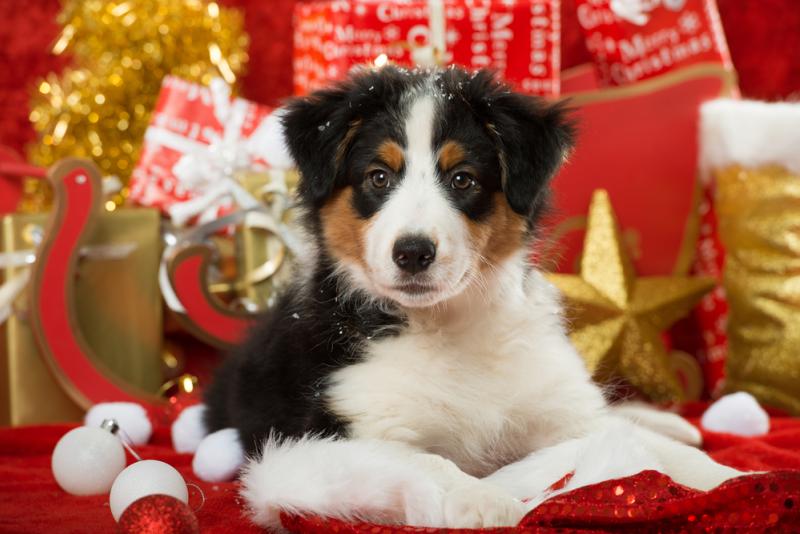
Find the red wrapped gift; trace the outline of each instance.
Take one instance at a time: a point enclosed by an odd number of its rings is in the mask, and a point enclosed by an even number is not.
[[[215,80],[209,88],[168,75],[163,82],[138,163],[130,181],[130,200],[139,205],[157,207],[170,216],[175,224],[180,226],[197,217],[199,222],[212,220],[231,211],[236,206],[251,208],[254,200],[238,183],[234,176],[239,171],[258,172],[272,168],[283,169],[291,167],[292,163],[284,145],[279,117],[275,110],[239,98],[231,99],[230,90],[223,80]]]
[[[295,13],[294,85],[296,94],[304,94],[335,80],[343,78],[354,64],[373,63],[379,56],[401,65],[440,63],[455,63],[468,68],[490,67],[496,70],[519,90],[537,95],[559,95],[560,0],[337,0],[332,2],[298,3]]]
[[[602,83],[606,85],[622,85],[649,78],[680,67],[701,62],[718,62],[731,69],[731,62],[715,0],[576,0],[577,17],[585,35],[587,47],[592,55]]]

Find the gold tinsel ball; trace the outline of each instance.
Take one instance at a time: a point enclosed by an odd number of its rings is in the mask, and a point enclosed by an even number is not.
[[[233,84],[246,63],[247,36],[243,31],[243,18],[239,11],[201,0],[135,0],[119,1],[91,0],[67,0],[59,17],[63,29],[53,48],[55,54],[71,54],[74,67],[66,69],[59,75],[51,74],[39,82],[32,102],[30,119],[39,135],[39,142],[30,148],[30,157],[33,162],[46,166],[68,155],[92,158],[105,174],[119,176],[125,184],[137,159],[140,146],[164,76],[172,74],[207,85],[213,77],[220,76]]]

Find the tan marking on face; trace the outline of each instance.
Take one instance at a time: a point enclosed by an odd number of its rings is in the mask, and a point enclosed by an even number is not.
[[[402,147],[399,144],[392,140],[387,139],[377,148],[377,154],[382,161],[392,169],[395,173],[399,172],[403,165],[404,161],[404,155]]]
[[[464,161],[466,152],[463,146],[459,143],[455,141],[450,140],[445,142],[439,151],[438,160],[439,158],[439,165],[442,170],[447,171],[453,168]]]
[[[323,234],[329,249],[337,259],[349,260],[365,266],[364,257],[364,247],[365,233],[368,227],[368,221],[360,218],[352,204],[353,189],[349,186],[336,192],[325,204],[320,211]]]
[[[475,247],[486,260],[480,263],[480,269],[484,270],[490,267],[486,264],[496,265],[501,262],[520,249],[525,244],[526,227],[525,220],[511,209],[503,193],[495,193],[493,200],[493,210],[487,218],[479,222],[472,220],[465,216],[470,235]]]
[[[341,165],[348,149],[359,129],[362,121],[359,119],[351,122],[345,136],[337,148],[335,160],[336,162],[337,168]]]

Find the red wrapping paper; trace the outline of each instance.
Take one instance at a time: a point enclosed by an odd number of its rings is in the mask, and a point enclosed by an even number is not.
[[[430,36],[428,4],[425,0],[338,0],[331,2],[319,1],[297,5],[295,12],[294,88],[296,94],[303,94],[325,85],[329,81],[343,78],[354,65],[373,62],[380,54],[386,54],[389,60],[405,66],[412,66],[412,48],[427,45]],[[559,0],[444,0],[446,23],[445,37],[447,50],[442,60],[447,64],[454,63],[470,68],[492,67],[519,90],[537,95],[559,95],[560,21]]]
[[[585,34],[587,48],[592,55],[602,83],[606,85],[623,85],[649,78],[680,67],[703,62],[717,62],[731,68],[731,62],[715,0],[576,0],[577,18]]]
[[[223,136],[226,124],[221,123],[215,111],[214,98],[210,89],[172,76],[166,76],[151,119],[139,160],[130,180],[130,201],[138,205],[160,208],[165,214],[175,204],[193,199],[202,194],[202,190],[190,188],[177,177],[174,167],[183,156],[210,146],[218,138]],[[243,142],[255,134],[273,112],[272,108],[236,98],[232,103],[243,106],[245,110],[244,120],[238,132]],[[226,215],[234,208],[230,198],[226,198],[213,207],[214,212],[207,217]],[[253,156],[250,161],[254,169],[266,169],[272,163],[262,156]],[[276,160],[283,164],[282,149],[276,149]],[[172,139],[168,143],[158,139]]]

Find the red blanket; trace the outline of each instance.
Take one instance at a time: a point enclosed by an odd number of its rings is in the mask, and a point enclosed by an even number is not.
[[[659,474],[650,472],[577,490],[550,500],[529,515],[519,529],[497,529],[493,532],[555,532],[557,528],[583,532],[628,531],[633,532],[714,531],[716,527],[785,532],[800,529],[800,419],[773,417],[771,433],[763,437],[751,439],[705,432],[705,447],[716,460],[743,470],[781,470],[776,472],[733,480],[709,493],[701,493],[678,486]],[[56,442],[71,426],[59,425],[0,430],[0,532],[37,532],[60,533],[113,532],[114,523],[109,510],[107,496],[77,497],[66,494],[55,484],[50,471],[50,454]],[[191,473],[191,456],[174,453],[164,432],[155,435],[152,445],[138,448],[142,457],[166,461],[178,469],[188,482],[198,484],[205,496],[205,504],[196,512],[203,533],[235,533],[260,532],[245,517],[235,483],[209,484],[197,480]],[[333,521],[285,517],[286,527],[296,532],[384,533],[389,532],[438,532],[431,529],[393,529],[368,525],[347,525]],[[190,505],[195,509],[202,501],[198,491],[190,486]]]

